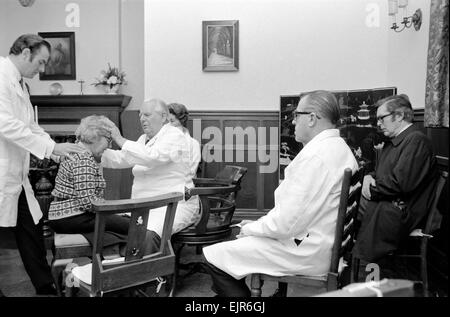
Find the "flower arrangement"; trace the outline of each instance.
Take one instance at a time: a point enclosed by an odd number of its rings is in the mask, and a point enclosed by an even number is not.
[[[111,89],[119,85],[126,84],[125,79],[125,72],[121,71],[116,67],[111,67],[110,63],[108,63],[108,68],[106,71],[102,70],[99,78],[96,78],[97,82],[92,85],[96,86],[101,85],[107,86]]]

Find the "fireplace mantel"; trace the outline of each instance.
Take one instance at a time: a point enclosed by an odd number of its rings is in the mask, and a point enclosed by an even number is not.
[[[125,95],[113,94],[115,95],[60,95],[56,96],[50,95],[34,95],[30,96],[31,104],[37,108],[38,116],[38,122],[40,125],[45,124],[78,124],[82,118],[91,115],[105,115],[120,127],[120,115],[130,102],[132,97]]]
[[[126,108],[130,101],[132,97],[124,95],[112,94],[110,95],[56,95],[58,96],[50,95],[31,95],[30,99],[33,106],[44,107],[113,107],[117,107],[121,111]]]

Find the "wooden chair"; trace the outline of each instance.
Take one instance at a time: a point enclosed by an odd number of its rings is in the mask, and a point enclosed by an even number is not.
[[[429,286],[428,281],[428,269],[427,258],[428,244],[430,239],[433,238],[433,234],[440,228],[442,217],[437,207],[443,189],[448,177],[448,172],[442,171],[440,174],[436,189],[435,195],[424,227],[413,230],[409,236],[409,240],[413,246],[413,250],[408,250],[397,252],[392,255],[402,258],[419,260],[420,266],[420,281],[423,285],[424,296],[428,296],[428,290]],[[413,245],[418,246],[416,249]]]
[[[237,197],[237,194],[241,188],[241,183],[243,178],[247,172],[247,168],[239,166],[225,165],[223,169],[219,171],[213,179],[213,181],[209,178],[196,178],[194,182],[197,182],[196,186],[214,186],[214,183],[221,184],[232,184],[236,185],[236,191],[228,196],[228,199],[235,201]]]
[[[336,224],[335,238],[332,250],[331,260],[329,272],[324,276],[315,276],[297,275],[277,277],[259,273],[251,275],[251,293],[252,297],[260,297],[263,281],[269,280],[279,282],[278,296],[286,297],[287,291],[287,285],[291,283],[324,288],[328,291],[337,290],[340,286],[342,271],[339,267],[340,259],[345,256],[349,255],[354,243],[355,226],[355,222],[361,194],[362,185],[363,169],[359,169],[352,177],[352,169],[346,168],[344,173],[339,206]],[[347,262],[351,264],[351,257]]]
[[[200,200],[200,209],[201,217],[198,223],[187,228],[176,234],[172,238],[173,242],[181,245],[179,253],[184,245],[194,245],[198,247],[197,254],[201,254],[201,246],[218,242],[223,241],[229,237],[231,233],[230,227],[235,208],[235,203],[242,179],[248,169],[244,167],[227,165],[223,170],[219,171],[215,178],[197,178],[193,179],[195,187],[191,189],[187,190],[186,197],[198,195]]]
[[[440,228],[442,218],[437,207],[443,189],[448,177],[448,172],[444,171],[441,171],[436,187],[435,195],[432,202],[431,207],[427,215],[427,219],[423,228],[417,228],[411,232],[405,244],[405,248],[402,248],[390,255],[394,257],[419,260],[420,268],[420,281],[423,286],[424,297],[428,297],[428,290],[429,286],[428,281],[428,269],[427,258],[428,242],[433,236],[434,232]],[[356,280],[359,272],[359,259],[355,259],[354,274]]]
[[[202,246],[209,245],[224,241],[230,238],[232,231],[231,225],[233,216],[236,206],[236,198],[243,177],[248,170],[243,167],[226,165],[223,170],[218,173],[214,179],[204,178],[197,178],[193,180],[196,186],[188,191],[187,196],[199,195],[201,218],[197,223],[172,236],[172,242],[179,247],[176,248],[177,278],[180,267],[189,271],[186,276],[201,270],[199,266],[199,262],[193,262],[185,264],[180,263],[182,249],[187,245],[196,247],[197,254],[201,254]],[[176,285],[176,279],[172,282]]]
[[[75,278],[72,283],[78,286],[80,290],[92,296],[103,296],[103,294],[132,288],[146,284],[162,276],[173,275],[175,271],[175,255],[170,240],[177,202],[183,199],[183,193],[170,193],[143,199],[128,199],[93,202],[93,210],[96,214],[94,240],[92,255],[92,276],[90,284],[84,281]],[[123,213],[125,211],[131,213],[124,261],[107,265],[103,263],[103,236],[105,229],[105,218],[113,214]],[[154,209],[167,206],[159,251],[148,255],[143,255],[146,248],[145,242],[149,213],[149,209]],[[66,285],[66,296],[71,295],[71,285]]]

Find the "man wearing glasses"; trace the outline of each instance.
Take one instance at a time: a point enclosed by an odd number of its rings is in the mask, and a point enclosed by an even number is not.
[[[333,94],[325,91],[316,91],[305,95],[300,100],[294,118],[296,141],[303,143],[304,147],[285,170],[285,178],[275,191],[275,207],[268,214],[255,221],[244,220],[240,225],[241,229],[237,239],[212,245],[203,249],[206,260],[206,268],[213,281],[213,290],[221,297],[240,297],[251,296],[244,277],[253,273],[260,273],[278,276],[297,274],[322,275],[329,269],[344,169],[348,167],[355,171],[359,167],[350,149],[341,137],[336,127],[340,114],[339,106]]]
[[[370,262],[377,261],[398,248],[404,238],[408,236],[410,232],[422,224],[429,209],[433,196],[434,186],[437,179],[437,168],[430,140],[412,124],[413,118],[413,111],[407,95],[395,95],[378,101],[377,118],[378,127],[383,134],[390,139],[383,146],[376,167],[375,171],[365,176],[363,184],[361,204],[362,222],[354,251],[357,257]]]

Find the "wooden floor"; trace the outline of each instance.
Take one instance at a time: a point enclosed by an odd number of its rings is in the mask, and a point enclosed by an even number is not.
[[[0,289],[6,297],[33,297],[37,296],[29,278],[24,268],[12,233],[10,229],[0,228]],[[196,273],[181,280],[177,288],[175,297],[212,297],[216,294],[211,291],[211,279],[209,275],[202,273]],[[190,247],[183,248],[183,261],[189,262],[199,258],[195,253],[195,249]],[[263,290],[266,294],[273,294],[276,289],[275,285],[268,283]],[[49,249],[46,256],[50,264],[52,255]],[[310,294],[303,291],[301,296],[307,296]]]
[[[14,239],[13,235],[10,229],[0,228],[0,288],[4,295],[10,297],[36,297],[34,289],[23,267]],[[175,297],[211,297],[215,295],[211,290],[211,279],[209,275],[202,273],[196,273],[183,279],[177,288]],[[448,285],[439,280],[430,274],[431,296],[448,297]],[[293,286],[289,286],[288,292],[288,296],[293,297],[298,297],[313,296],[317,294],[324,293],[325,289],[310,289],[302,287]],[[389,273],[391,278],[401,278],[414,279],[415,273],[408,267],[403,267],[397,266],[398,271]],[[195,254],[195,248],[187,247],[183,251],[182,262],[189,262],[194,261],[200,257]],[[276,283],[266,282],[263,288],[263,296],[269,296],[274,293],[277,287]],[[367,273],[364,270],[364,264],[361,265],[359,281],[364,282]],[[51,262],[51,253],[48,249],[48,261]],[[415,296],[421,296],[420,292]]]

